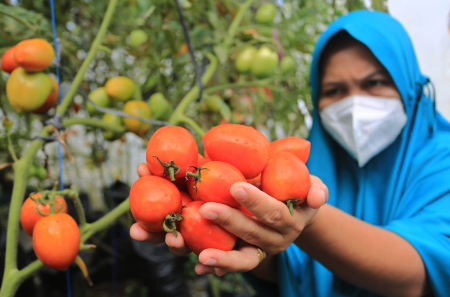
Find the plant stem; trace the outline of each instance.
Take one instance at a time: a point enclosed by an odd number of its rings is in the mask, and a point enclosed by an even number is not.
[[[220,85],[204,89],[204,94],[212,94],[218,91],[224,90],[227,89],[234,89],[244,87],[266,86],[271,83],[274,79],[275,78],[269,78],[265,79],[252,81],[245,81],[234,83]]]
[[[224,43],[225,48],[227,48],[232,44],[233,40],[234,37],[237,32],[238,27],[241,22],[243,18],[246,14],[250,6],[254,0],[247,0],[247,1],[240,5],[239,11],[238,12],[230,25],[227,38]]]
[[[120,133],[124,133],[126,132],[126,128],[125,127],[112,124],[104,122],[100,120],[88,118],[69,118],[63,120],[63,125],[67,127],[68,126],[80,124],[83,125],[98,128],[120,134]]]
[[[10,132],[8,132],[6,133],[8,144],[8,149],[15,163],[16,162],[18,161],[18,159],[15,153],[14,149],[12,145],[11,137],[10,136]]]
[[[72,187],[71,192],[68,196],[73,200],[79,219],[80,224],[79,225],[80,232],[82,232],[86,226],[86,222],[85,213],[81,202],[79,198],[78,192],[75,186],[73,184]]]
[[[97,53],[100,49],[102,45],[102,40],[107,30],[109,23],[111,20],[118,0],[110,0],[105,14],[103,20],[96,37],[93,42],[86,58],[83,62],[72,83],[62,102],[58,107],[56,112],[61,115],[64,115],[67,110],[72,102],[73,98],[77,91],[78,87],[81,83],[87,70],[94,59]]]
[[[90,237],[97,232],[105,228],[118,218],[127,212],[130,208],[129,200],[128,198],[120,204],[110,212],[95,222],[90,224],[86,224],[86,226],[83,231],[84,233],[81,237],[81,242],[84,242]]]
[[[184,123],[190,126],[201,136],[202,136],[206,133],[203,128],[202,128],[191,118],[187,116],[183,116],[179,118],[179,121]]]
[[[191,103],[196,100],[199,94],[199,88],[196,84],[183,98],[177,106],[169,119],[169,123],[173,125],[177,125],[185,115],[184,116],[185,111],[189,105]],[[213,75],[217,69],[218,61],[214,55],[210,53],[205,53],[209,60],[210,60],[210,64],[201,79],[203,85],[205,85]]]
[[[31,25],[28,21],[10,13],[2,9],[0,9],[0,14],[3,14],[12,18],[21,23],[27,27],[35,33],[39,32],[37,26],[35,26]]]

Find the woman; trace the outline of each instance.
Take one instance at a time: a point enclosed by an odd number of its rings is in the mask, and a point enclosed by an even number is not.
[[[309,137],[312,149],[308,164],[313,181],[304,209],[290,216],[285,206],[252,186],[244,183],[236,183],[231,189],[234,198],[256,215],[259,221],[254,221],[235,210],[219,204],[208,203],[201,207],[201,215],[221,225],[247,242],[263,250],[268,257],[258,264],[258,249],[252,246],[241,247],[238,251],[225,252],[209,249],[200,254],[196,272],[221,274],[237,271],[250,271],[249,278],[262,295],[274,296],[273,288],[282,296],[421,296],[425,295],[446,296],[450,290],[450,150],[450,124],[437,114],[427,92],[428,79],[420,73],[412,45],[407,33],[399,23],[387,14],[379,12],[356,11],[335,21],[321,37],[316,46],[311,67],[311,88],[315,107],[313,126]],[[156,242],[162,240],[161,234],[149,234],[134,224],[130,234],[134,239]],[[176,238],[169,234],[165,240],[174,254],[181,255],[188,252],[180,235]],[[137,168],[140,175],[148,174],[145,166]]]

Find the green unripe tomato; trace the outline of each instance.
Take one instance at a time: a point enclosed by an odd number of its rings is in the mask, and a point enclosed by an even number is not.
[[[136,30],[131,31],[128,37],[130,38],[128,39],[130,47],[135,48],[136,48],[147,41],[148,40],[148,36],[146,32],[144,30],[140,29],[136,29]]]
[[[103,115],[102,121],[106,123],[111,124],[118,126],[123,126],[123,118],[117,115],[108,113]],[[105,139],[111,141],[118,139],[124,134],[122,133],[118,134],[111,131],[105,130],[102,133]]]
[[[212,113],[216,113],[220,112],[221,108],[221,101],[223,101],[221,97],[217,95],[211,95],[211,96],[204,98],[202,103],[201,107],[203,111]]]
[[[274,16],[275,18],[277,8],[274,4],[270,2],[266,2],[258,8],[255,18],[256,22],[260,24],[270,24],[273,22]]]
[[[97,105],[101,107],[108,108],[112,106],[112,102],[106,92],[105,88],[103,87],[99,87],[93,91],[88,95],[90,100],[91,100]],[[104,113],[100,111],[95,108],[91,103],[87,102],[86,107],[90,115],[100,115]]]
[[[283,73],[285,73],[289,72],[295,68],[296,64],[296,63],[293,57],[291,56],[284,56],[281,61],[280,64],[280,68]]]
[[[268,77],[272,75],[275,69],[278,64],[279,59],[277,53],[273,51],[269,48],[263,45],[256,53],[252,64],[251,71],[254,76],[258,78],[264,78]]]
[[[240,51],[236,58],[235,63],[236,69],[241,73],[248,73],[251,69],[254,58],[257,51],[257,49],[253,46],[247,46]]]
[[[30,167],[29,173],[29,177],[36,177],[37,173],[37,166],[33,164]]]
[[[158,92],[158,93],[153,94],[149,99],[148,105],[149,105],[151,111],[153,116],[152,117],[153,119],[166,121],[169,120],[173,110],[173,108],[169,101],[165,98],[163,94]]]
[[[46,169],[44,168],[46,167],[41,166],[37,166],[36,169],[36,177],[41,181],[46,179],[47,178],[47,174],[48,174]]]

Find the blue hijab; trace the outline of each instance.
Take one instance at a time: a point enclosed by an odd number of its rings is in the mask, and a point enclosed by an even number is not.
[[[311,174],[318,176],[328,186],[330,195],[328,203],[364,221],[399,234],[414,246],[421,256],[426,267],[428,278],[435,296],[448,296],[450,291],[450,124],[437,112],[427,90],[428,80],[420,71],[413,47],[406,31],[399,22],[386,13],[370,11],[356,11],[338,19],[330,25],[317,42],[312,62],[310,82],[315,109],[313,115],[313,124],[309,139],[311,143],[311,154],[307,164]],[[369,161],[363,168],[359,168],[357,162],[329,136],[322,126],[317,109],[319,86],[319,58],[328,40],[340,30],[346,30],[352,37],[365,44],[390,73],[401,95],[408,119],[407,123],[402,132],[390,146]],[[287,250],[278,256],[279,288],[281,296],[374,296],[376,295],[345,282],[336,277],[325,267],[292,244]]]

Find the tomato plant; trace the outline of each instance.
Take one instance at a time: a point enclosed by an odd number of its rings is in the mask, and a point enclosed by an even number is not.
[[[38,194],[33,194],[25,200],[22,206],[20,216],[20,221],[23,229],[28,235],[32,236],[35,225],[37,221],[43,218],[37,211],[37,209],[44,214],[49,214],[51,209],[50,203],[44,204],[37,203],[34,199],[43,197],[40,193],[36,193]],[[63,197],[58,195],[53,203],[53,209],[55,213],[67,213],[67,205]]]
[[[148,142],[146,154],[147,165],[151,173],[155,175],[164,177],[173,181],[176,179],[183,179],[189,166],[196,165],[198,160],[198,148],[194,138],[185,128],[179,127],[166,126],[159,129],[153,134],[149,142]]]
[[[141,227],[150,232],[160,232],[164,231],[163,223],[167,216],[173,213],[177,213],[180,209],[182,205],[180,194],[180,192],[174,184],[167,180],[157,176],[152,175],[139,178],[132,186],[130,192],[130,208],[134,218]]]
[[[123,126],[123,118],[119,116],[114,114],[107,113],[103,115],[102,120],[104,123],[111,124],[118,126]],[[102,133],[106,140],[112,141],[118,139],[122,137],[123,133],[116,133],[112,131],[103,131]]]
[[[109,97],[106,92],[105,87],[99,87],[91,92],[89,95],[89,99],[94,103],[100,107],[106,108],[111,107],[112,107],[112,103]],[[87,102],[86,105],[87,111],[88,111],[90,115],[99,115],[103,113],[97,109],[89,102]]]
[[[33,111],[33,113],[38,114],[42,114],[46,113],[57,104],[58,100],[58,95],[59,89],[57,81],[51,77],[49,77],[52,84],[52,89],[45,102],[37,109]]]
[[[248,179],[254,178],[261,173],[265,166],[269,157],[270,145],[266,137],[254,128],[248,126],[233,124],[225,124],[214,127],[203,136],[204,145],[210,159],[214,161],[221,161],[233,165]]]
[[[180,223],[180,232],[183,237],[185,243],[197,256],[204,250],[210,248],[217,249],[225,251],[229,251],[233,249],[236,243],[236,236],[232,234],[217,224],[209,220],[202,217],[199,213],[199,208],[206,202],[200,201],[194,201],[182,209],[181,214],[183,218]]]
[[[240,51],[236,58],[235,63],[236,69],[241,73],[248,73],[251,69],[257,50],[254,46],[248,46],[246,47]]]
[[[66,213],[60,213],[56,214],[50,215],[37,221],[34,228],[33,235],[33,247],[37,257],[46,266],[50,268],[62,271],[66,270],[74,261],[79,252],[80,242],[80,234],[79,229],[74,219]]]
[[[230,193],[230,189],[233,184],[237,182],[246,182],[246,180],[242,173],[235,167],[224,162],[216,161],[206,162],[202,167],[196,169],[195,173],[187,171],[188,180],[187,184],[188,190],[192,197],[196,197],[205,202],[215,202],[224,204],[236,208],[240,205],[233,197]]]
[[[105,90],[107,94],[112,101],[119,102],[123,102],[128,100],[132,98],[135,92],[135,85],[134,81],[127,77],[122,76],[118,76],[109,79],[105,85]]]
[[[171,104],[167,100],[162,93],[159,92],[154,94],[149,98],[149,103],[150,109],[152,113],[152,118],[158,120],[162,120],[166,121],[169,120],[171,113],[172,115],[173,108]]]
[[[274,16],[275,18],[277,8],[274,4],[270,2],[266,2],[259,7],[256,13],[255,18],[256,21],[261,24],[269,24],[273,22]]]
[[[263,46],[257,50],[254,56],[251,67],[251,71],[254,76],[258,78],[264,78],[268,77],[272,75],[275,69],[278,64],[279,59],[277,53],[273,51],[269,48],[265,46]]]

